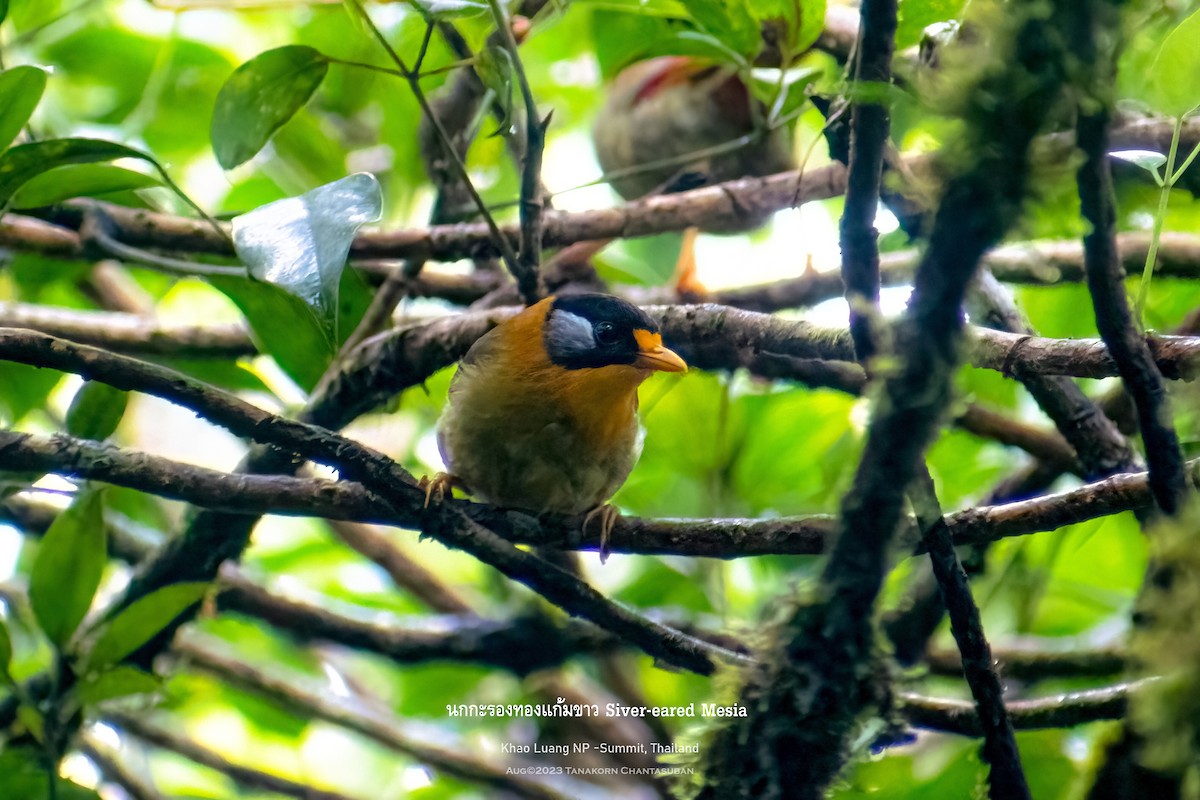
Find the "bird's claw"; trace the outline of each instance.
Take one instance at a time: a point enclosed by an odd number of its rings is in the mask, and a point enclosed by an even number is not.
[[[593,509],[586,514],[582,524],[582,529],[585,534],[590,523],[595,519],[599,518],[600,528],[600,542],[599,553],[601,564],[605,563],[609,554],[608,549],[608,543],[611,533],[621,516],[619,509],[611,504],[602,504]]]
[[[432,502],[442,503],[448,495],[452,497],[452,491],[455,486],[462,488],[461,482],[453,475],[443,472],[439,472],[431,478],[424,475],[418,482],[418,488],[423,489],[425,493],[424,507],[428,508]]]

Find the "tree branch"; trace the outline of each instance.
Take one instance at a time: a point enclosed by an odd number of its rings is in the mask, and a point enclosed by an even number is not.
[[[513,620],[488,620],[472,614],[424,618],[420,627],[383,624],[338,613],[318,605],[284,597],[247,578],[236,569],[222,567],[220,582],[225,589],[217,600],[222,610],[247,613],[304,639],[325,639],[342,645],[383,655],[398,664],[434,661],[467,662],[506,669],[522,677],[542,669],[555,666],[580,653],[597,653],[618,648],[621,641],[587,624],[571,620],[559,625],[541,614],[526,615]]]
[[[739,661],[741,657],[704,644],[618,606],[581,580],[516,547],[466,516],[453,503],[426,507],[424,494],[411,476],[386,456],[317,426],[287,420],[165,368],[27,331],[4,329],[0,331],[0,357],[72,372],[124,389],[145,391],[194,410],[236,434],[326,463],[377,491],[392,509],[419,516],[422,532],[453,548],[462,549],[544,596],[571,614],[578,615],[647,649],[648,654],[677,666],[710,675],[717,659]],[[189,540],[184,548],[177,539],[135,576],[115,609],[119,609],[163,585],[184,580],[212,580],[226,550],[209,541]]]
[[[937,503],[932,480],[927,471],[919,470],[911,493],[915,513],[923,533],[923,543],[928,548],[934,576],[950,621],[952,633],[960,652],[962,670],[975,702],[976,717],[984,739],[983,756],[989,767],[989,795],[996,800],[1031,797],[1011,722],[1004,703],[1003,688],[994,666],[991,649],[985,635],[979,610],[974,601],[967,575],[963,569],[953,545],[951,531]]]
[[[191,634],[181,639],[173,649],[186,665],[209,672],[220,680],[272,699],[309,717],[325,720],[357,732],[392,750],[413,758],[451,776],[522,796],[551,800],[587,796],[586,786],[574,781],[549,782],[532,775],[507,774],[506,765],[469,754],[461,744],[449,746],[430,743],[427,733],[410,728],[389,714],[356,698],[337,698],[322,687],[308,687],[293,678],[276,675],[224,652],[228,649],[205,635]]]
[[[1138,332],[1129,308],[1124,286],[1125,273],[1118,258],[1114,236],[1115,216],[1111,176],[1107,159],[1109,113],[1104,109],[1093,113],[1081,113],[1077,128],[1077,137],[1086,157],[1078,172],[1079,193],[1083,215],[1093,228],[1084,238],[1086,272],[1095,310],[1097,327],[1137,408],[1149,469],[1151,484],[1158,506],[1168,515],[1175,514],[1183,501],[1186,491],[1182,454],[1174,428],[1162,375],[1146,342]]]
[[[118,711],[109,711],[104,714],[105,721],[150,744],[176,753],[190,760],[226,775],[245,789],[272,792],[303,800],[353,800],[348,795],[316,787],[232,762],[224,756],[169,728],[146,721],[141,715]]]
[[[847,744],[863,711],[885,700],[874,669],[872,611],[885,571],[887,551],[900,522],[904,494],[949,402],[964,326],[960,307],[968,284],[984,252],[998,240],[1017,217],[1026,192],[1030,164],[1027,151],[1063,82],[1062,52],[1054,45],[1060,16],[1043,19],[1024,3],[1014,7],[1010,42],[994,50],[1012,50],[1007,63],[985,70],[970,95],[988,99],[972,106],[967,120],[974,161],[947,185],[933,223],[929,245],[917,270],[912,299],[897,336],[895,371],[886,377],[853,485],[842,501],[839,536],[818,582],[815,605],[798,605],[777,629],[762,667],[748,671],[740,699],[751,714],[718,730],[708,744],[703,798],[719,798],[733,786],[756,785],[758,796],[819,798],[844,764]]]
[[[48,437],[0,431],[0,449],[6,470],[49,472],[107,482],[217,510],[247,515],[290,514],[418,528],[421,516],[415,510],[393,509],[361,484],[351,481],[222,473],[59,434]],[[616,522],[608,543],[612,553],[685,556],[727,559],[768,555],[821,555],[835,537],[832,517],[817,516],[770,519],[645,519],[626,515]],[[946,519],[955,545],[983,544],[1010,537],[1046,532],[1108,515],[1148,509],[1152,502],[1145,472],[1118,475],[1064,492],[997,505],[976,506],[949,514]],[[571,550],[599,550],[599,534],[582,530],[582,518],[545,515],[540,518],[518,511],[453,499],[447,504],[513,543]],[[34,531],[46,528],[53,516],[17,497],[0,506],[0,517]],[[379,553],[388,544],[377,536],[355,548],[386,563]],[[914,528],[902,528],[903,541],[922,554]],[[122,551],[139,561],[146,546],[135,544],[122,545]],[[466,607],[442,600],[438,610],[460,614]],[[1189,470],[1200,470],[1200,459],[1188,463]]]
[[[82,343],[95,345],[115,352],[183,358],[223,358],[234,359],[258,354],[258,350],[251,340],[244,325],[235,323],[191,326],[163,325],[151,317],[122,313],[59,308],[22,303],[0,302],[0,326],[36,330]]]
[[[1127,712],[1129,698],[1154,678],[1119,684],[1102,688],[1069,693],[1043,698],[1009,702],[1006,707],[1016,730],[1034,730],[1052,728],[1066,728],[1091,722],[1124,718]],[[967,736],[981,736],[981,728],[973,705],[964,701],[926,697],[910,693],[900,692],[897,699],[900,711],[914,726]]]
[[[850,312],[849,325],[858,360],[865,368],[878,349],[877,334],[872,318],[877,316],[880,285],[878,244],[874,221],[879,207],[880,185],[885,147],[889,141],[890,119],[887,107],[881,102],[855,100],[851,108],[849,156],[844,208],[840,226],[840,241],[842,253],[842,276]],[[891,66],[897,22],[897,0],[868,0],[862,4],[855,79],[858,83],[885,86],[891,84]]]
[[[611,208],[569,213],[549,210],[545,215],[542,248],[558,248],[581,241],[646,236],[694,227],[719,229],[749,214],[764,215],[807,202],[841,196],[845,189],[846,170],[841,164],[759,178],[746,178],[668,195],[656,195]],[[425,229],[367,230],[357,235],[351,257],[447,261],[499,255],[498,242],[505,242],[508,249],[521,238],[518,224],[500,225],[498,240],[485,223],[432,226]],[[136,247],[232,256],[231,244],[203,221],[101,203],[111,221],[113,237]],[[1117,129],[1116,136],[1122,147],[1152,149],[1171,128],[1170,121],[1137,118],[1128,130]],[[1065,164],[1074,150],[1073,136],[1056,134],[1043,139],[1037,155],[1040,164]],[[70,203],[51,212],[50,221],[78,231],[84,206]],[[926,155],[906,158],[905,169],[921,173],[933,162]],[[1192,120],[1185,127],[1184,139],[1191,142],[1200,141],[1200,121]],[[70,240],[49,231],[43,245],[66,249]],[[6,230],[0,225],[0,244]]]

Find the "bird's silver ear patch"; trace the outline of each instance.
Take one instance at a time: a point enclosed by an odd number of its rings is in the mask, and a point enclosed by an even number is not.
[[[552,311],[547,321],[545,332],[546,351],[553,357],[563,359],[592,352],[597,346],[592,323],[583,317],[565,310],[557,309]]]

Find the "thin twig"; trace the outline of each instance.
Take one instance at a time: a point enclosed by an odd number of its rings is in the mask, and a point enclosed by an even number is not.
[[[923,542],[928,549],[934,575],[950,620],[952,633],[960,652],[963,672],[975,702],[979,724],[984,737],[983,756],[989,767],[989,795],[996,800],[1031,797],[1012,726],[1003,700],[1003,687],[995,669],[990,647],[985,635],[979,610],[973,598],[969,582],[954,548],[951,531],[939,507],[932,480],[926,472],[918,473],[912,493],[914,510],[923,533]]]
[[[492,15],[513,65],[525,109],[526,131],[519,208],[521,239],[519,269],[514,274],[521,295],[527,306],[536,303],[545,292],[539,273],[541,263],[543,199],[542,195],[541,168],[547,130],[550,120],[549,114],[544,120],[540,118],[510,22],[499,0],[488,0]]]
[[[510,271],[519,278],[519,261],[510,239],[501,230],[493,218],[487,205],[472,182],[465,163],[455,147],[452,138],[442,124],[419,82],[419,75],[410,70],[403,59],[395,50],[375,24],[358,0],[350,0],[350,5],[404,75],[423,113],[433,126],[463,185],[467,190],[483,219],[492,242],[504,259]]]
[[[105,255],[144,266],[169,275],[210,277],[214,276],[249,277],[246,267],[208,264],[177,259],[155,254],[124,243],[112,237],[100,206],[96,206],[87,212],[80,228],[80,237],[84,246],[92,245]]]

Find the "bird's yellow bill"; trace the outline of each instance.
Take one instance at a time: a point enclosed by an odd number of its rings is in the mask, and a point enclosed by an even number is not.
[[[660,334],[655,333],[642,329],[634,330],[634,336],[639,348],[639,352],[634,365],[646,369],[668,372],[687,372],[688,367],[681,357],[673,351],[663,346]]]

